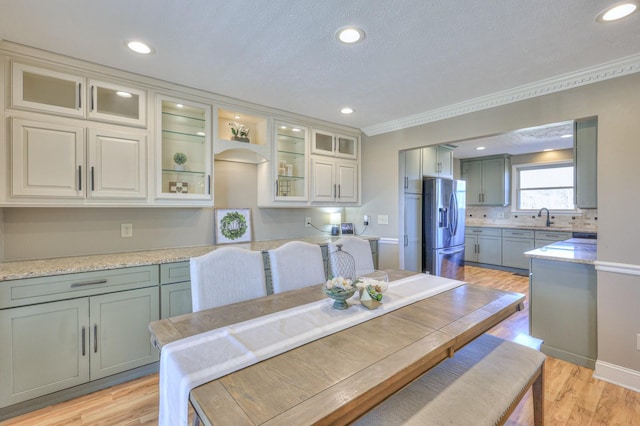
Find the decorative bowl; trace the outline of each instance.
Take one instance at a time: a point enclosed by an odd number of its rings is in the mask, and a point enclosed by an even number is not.
[[[329,289],[324,286],[323,285],[322,289],[325,294],[330,298],[334,299],[333,307],[334,309],[343,310],[348,308],[349,306],[346,300],[352,297],[356,291],[355,287],[351,289],[347,290],[337,289],[335,288]]]

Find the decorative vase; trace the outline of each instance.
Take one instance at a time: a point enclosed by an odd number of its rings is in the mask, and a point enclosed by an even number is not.
[[[174,169],[177,171],[184,171],[185,169],[185,168],[184,164],[177,164],[177,162]]]
[[[247,137],[236,136],[232,136],[232,140],[242,142],[249,143],[250,141],[251,140]]]
[[[349,306],[346,300],[353,296],[356,290],[355,288],[350,290],[340,291],[330,290],[323,286],[323,291],[326,295],[334,300],[333,307],[334,309],[343,310],[348,308]]]

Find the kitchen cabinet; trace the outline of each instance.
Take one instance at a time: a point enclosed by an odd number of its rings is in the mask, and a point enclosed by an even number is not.
[[[403,187],[405,194],[409,193],[414,194],[422,194],[422,173],[421,162],[422,160],[421,149],[410,150],[404,151],[404,174]]]
[[[158,360],[158,352],[149,342],[148,322],[159,319],[158,266],[147,266],[10,281],[4,282],[0,294],[0,339],[7,343],[0,346],[0,408],[149,364]]]
[[[422,195],[418,194],[405,194],[404,199],[404,239],[403,243],[404,259],[403,269],[409,271],[422,272]]]
[[[307,168],[308,160],[308,129],[302,126],[290,123],[276,122],[274,127],[275,129],[275,152],[273,164],[273,172],[276,177],[275,182],[275,201],[308,201],[308,172]]]
[[[529,266],[529,258],[524,255],[525,252],[534,249],[534,231],[530,230],[502,229],[502,261],[501,265],[503,266],[528,270]]]
[[[510,156],[506,155],[486,157],[479,159],[461,160],[461,178],[467,182],[466,201],[467,205],[486,205],[505,206],[510,204],[510,177],[511,171]]]
[[[49,118],[30,114],[27,118],[11,118],[11,194],[14,200],[22,200],[28,203],[40,200],[50,201],[56,199],[64,205],[64,199],[89,200],[105,199],[110,200],[144,200],[147,194],[146,175],[147,147],[146,132],[116,127],[84,127],[84,122],[66,119],[53,121]]]
[[[156,199],[168,203],[176,204],[213,205],[213,193],[212,170],[213,166],[211,132],[211,110],[209,106],[191,101],[159,95],[156,104],[158,129],[157,134],[157,176]]]
[[[311,154],[325,155],[330,156],[351,159],[358,159],[358,138],[350,136],[341,135],[326,131],[325,130],[313,129],[311,147]]]
[[[449,178],[453,178],[453,148],[446,146],[430,146],[421,149],[422,159],[422,176]]]
[[[574,197],[574,202],[577,207],[584,209],[593,209],[597,208],[597,117],[586,119],[576,120],[574,124],[574,180],[575,184]]]
[[[541,351],[550,356],[593,369],[597,358],[597,275],[593,264],[578,263],[535,258],[530,258],[530,335],[543,340]]]
[[[163,319],[192,312],[192,300],[190,276],[190,264],[188,260],[183,262],[174,262],[160,265],[160,317]]]
[[[333,204],[356,203],[359,201],[359,186],[358,161],[334,159],[326,157],[316,156],[312,156],[311,161],[311,201],[314,203],[329,203]]]
[[[502,233],[501,229],[497,229],[476,227],[468,227],[465,231],[465,261],[497,265],[502,265]]]
[[[539,248],[551,244],[555,242],[562,241],[572,238],[572,232],[562,231],[540,230],[535,230],[535,234],[534,248]]]
[[[12,67],[12,107],[55,114],[59,114],[95,120],[142,127],[146,127],[146,91],[111,82],[106,82],[88,78],[79,74],[73,74],[62,71],[13,62]]]

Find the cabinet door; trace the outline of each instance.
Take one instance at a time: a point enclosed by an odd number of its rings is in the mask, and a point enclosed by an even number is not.
[[[453,178],[453,150],[447,147],[438,146],[437,149],[437,162],[438,172],[440,177],[449,178]]]
[[[159,139],[155,146],[159,147],[156,162],[158,172],[156,188],[156,197],[164,199],[213,202],[212,179],[212,170],[213,164],[211,142],[211,110],[209,106],[163,96],[159,96],[157,103],[157,134]]]
[[[495,159],[482,160],[483,190],[482,204],[486,205],[505,205],[505,199],[508,188],[505,187],[506,183],[505,178],[505,161],[501,158]]]
[[[354,203],[358,202],[358,169],[356,161],[336,161],[336,178],[335,178],[337,185],[337,201],[343,203]]]
[[[91,354],[91,381],[154,362],[159,359],[158,351],[151,345],[148,323],[159,319],[159,287],[146,288],[96,296],[90,298],[90,341],[89,349]]]
[[[334,135],[335,134],[315,129],[312,131],[311,154],[316,154],[334,156],[335,150],[335,145],[334,147],[335,139]]]
[[[422,157],[422,175],[434,177],[439,177],[438,161],[437,156],[437,147],[426,147],[421,149]]]
[[[84,109],[85,99],[83,87],[84,78],[78,76],[17,63],[12,63],[12,70],[13,83],[12,88],[12,106],[20,107],[54,113],[59,113],[79,117],[84,117]]]
[[[403,184],[405,193],[422,194],[422,188],[421,155],[421,149],[414,149],[412,150],[405,151],[405,176]]]
[[[525,252],[534,249],[534,239],[503,238],[502,243],[502,265],[504,266],[525,269],[529,269],[529,261],[528,257],[524,255]]]
[[[275,159],[274,164],[276,179],[276,189],[275,200],[282,201],[304,201],[308,200],[307,169],[307,144],[308,130],[304,127],[289,123],[284,123],[280,122],[275,124]]]
[[[87,298],[71,300],[0,310],[0,384],[0,408],[84,383],[89,381],[89,304]]]
[[[465,252],[464,257],[465,261],[477,262],[477,237],[474,235],[465,235]]]
[[[89,187],[87,193],[90,198],[125,198],[129,199],[146,198],[146,166],[147,162],[146,135],[126,132],[122,132],[102,129],[90,129],[89,134],[88,183]]]
[[[357,138],[341,135],[337,135],[335,138],[335,155],[341,158],[356,159],[358,155],[358,140]]]
[[[85,183],[83,166],[84,162],[84,129],[80,127],[18,119],[12,119],[12,196],[62,197],[67,198],[83,198]]]
[[[89,80],[89,107],[88,116],[93,119],[101,120],[131,125],[146,126],[146,91],[109,83],[93,80]]]
[[[477,258],[479,263],[483,263],[497,265],[501,265],[502,261],[502,250],[501,237],[481,236],[477,236],[478,244],[478,249]]]
[[[578,208],[597,208],[597,118],[576,121],[574,125],[574,179],[575,183],[574,202]]]
[[[482,194],[483,190],[482,181],[482,161],[466,161],[461,164],[462,172],[462,179],[466,181],[466,205],[477,205],[482,204]]]
[[[404,262],[403,269],[409,271],[422,272],[422,196],[417,194],[407,194],[404,198]]]
[[[191,285],[190,281],[162,285],[160,298],[161,302],[161,319],[163,319],[192,312],[192,302]]]
[[[312,158],[311,162],[312,166],[312,188],[311,201],[316,202],[334,202],[336,196],[337,186],[335,182],[335,161],[329,158],[325,159],[320,158]]]

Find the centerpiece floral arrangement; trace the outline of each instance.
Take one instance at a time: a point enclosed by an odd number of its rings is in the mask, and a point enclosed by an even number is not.
[[[374,309],[380,305],[383,296],[383,292],[387,290],[387,283],[368,278],[354,280],[348,279],[341,276],[329,279],[323,287],[325,294],[335,300],[333,307],[336,309],[347,309],[348,307],[346,300],[353,296],[356,291],[360,291],[360,296],[361,304],[370,309]]]
[[[249,142],[249,134],[250,130],[244,125],[237,122],[229,122],[228,124],[231,128],[232,135],[233,135],[232,139],[245,142]]]

